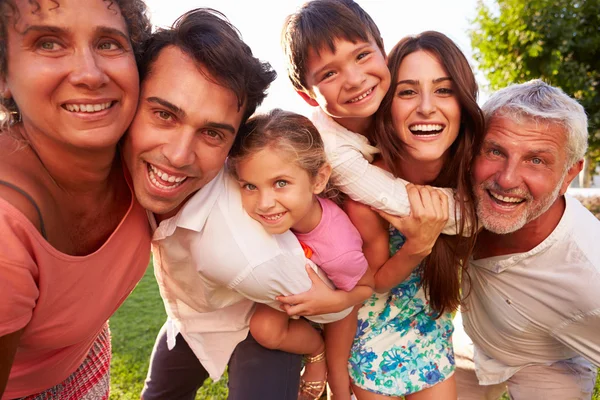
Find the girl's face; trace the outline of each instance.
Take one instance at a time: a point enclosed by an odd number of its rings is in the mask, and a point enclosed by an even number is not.
[[[280,234],[290,229],[305,233],[311,231],[315,227],[313,219],[315,207],[320,207],[315,195],[321,192],[324,188],[329,174],[324,177],[320,172],[315,178],[311,178],[306,170],[302,169],[287,152],[272,148],[266,148],[247,157],[238,163],[236,168],[242,196],[242,202],[245,210],[251,217],[260,223],[270,234]]]
[[[454,93],[454,84],[447,72],[435,56],[423,50],[419,50],[408,55],[402,60],[398,72],[398,79],[391,110],[391,115],[394,129],[404,145],[408,161],[427,162],[443,160],[449,148],[458,136],[461,118],[461,109],[458,99]]]
[[[27,0],[16,0],[20,14],[17,20],[9,20],[7,27],[7,75],[0,83],[3,95],[14,99],[20,110],[24,126],[30,138],[41,135],[77,148],[98,149],[114,147],[131,122],[137,105],[139,90],[138,74],[126,24],[117,5],[113,2],[110,6],[103,0],[82,1],[78,0],[62,0],[59,5],[49,0],[38,0],[39,8]]]

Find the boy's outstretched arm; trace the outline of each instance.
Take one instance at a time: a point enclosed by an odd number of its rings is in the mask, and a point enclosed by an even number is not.
[[[366,137],[346,129],[337,123],[319,109],[312,115],[312,120],[322,136],[327,154],[328,160],[332,167],[331,181],[336,187],[355,201],[392,215],[399,216],[406,216],[410,214],[410,205],[406,188],[408,182],[370,163],[379,150],[375,147],[370,145]],[[437,188],[445,193],[448,198],[449,218],[441,233],[455,236],[459,230],[460,215],[456,207],[453,190],[448,188]],[[471,231],[466,223],[463,235],[469,236]]]

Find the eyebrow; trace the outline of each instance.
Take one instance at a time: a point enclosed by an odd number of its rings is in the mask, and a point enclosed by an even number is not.
[[[448,81],[452,82],[454,80],[450,77],[446,76],[442,77],[440,77],[432,80],[432,83],[436,84],[441,82]],[[418,80],[406,79],[408,80],[402,80],[397,82],[398,86],[399,84],[403,84],[418,85],[420,81]]]
[[[22,33],[23,36],[31,32],[46,32],[58,34],[70,34],[73,32],[69,29],[56,26],[48,25],[29,25]],[[95,33],[98,35],[104,34],[105,35],[113,35],[120,36],[124,40],[129,43],[130,41],[129,37],[124,33],[120,30],[115,28],[104,26],[100,26],[95,29]]]
[[[186,113],[183,109],[164,99],[154,96],[146,98],[146,100],[151,103],[156,103],[168,109],[175,114],[178,118],[182,119],[186,117]],[[205,125],[207,127],[228,131],[233,135],[235,135],[236,131],[235,127],[230,124],[211,121],[207,121]]]
[[[556,153],[552,149],[544,148],[540,148],[538,149],[534,149],[526,152],[525,155],[527,157],[531,157],[531,156],[548,154],[552,156]],[[494,147],[498,148],[502,150],[505,150],[505,148],[497,142],[493,140],[489,140],[485,139],[483,144],[484,146],[489,147]]]
[[[236,133],[236,130],[232,125],[223,123],[211,122],[210,121],[206,123],[206,127],[211,127],[217,129],[225,130],[229,132],[233,135]]]
[[[176,115],[177,115],[177,117],[181,119],[185,117],[186,115],[185,111],[179,107],[168,101],[158,97],[152,96],[147,98],[146,97],[146,101],[152,103],[156,103],[168,109]]]

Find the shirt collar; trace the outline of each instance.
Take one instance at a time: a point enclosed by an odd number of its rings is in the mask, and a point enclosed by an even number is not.
[[[488,270],[495,273],[500,273],[526,260],[544,252],[564,237],[569,231],[573,223],[574,203],[576,200],[570,196],[565,194],[565,210],[558,224],[550,235],[542,242],[528,252],[511,254],[485,258],[476,260],[471,259],[471,264]]]
[[[155,217],[152,213],[148,212],[150,224],[154,232],[153,237],[153,241],[162,240],[173,234],[178,227],[200,232],[203,228],[209,215],[219,196],[223,191],[225,187],[225,180],[228,173],[224,166],[215,177],[208,183],[194,194],[184,205],[175,216],[162,221],[157,225]]]

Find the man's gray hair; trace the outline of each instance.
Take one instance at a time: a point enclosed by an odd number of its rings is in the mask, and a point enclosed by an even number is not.
[[[538,79],[524,83],[512,85],[498,91],[489,98],[482,108],[486,121],[489,122],[495,116],[507,116],[512,119],[528,118],[543,122],[562,125],[567,136],[567,169],[584,157],[588,143],[588,130],[587,117],[584,109],[578,102],[567,95],[559,88],[554,87]]]

